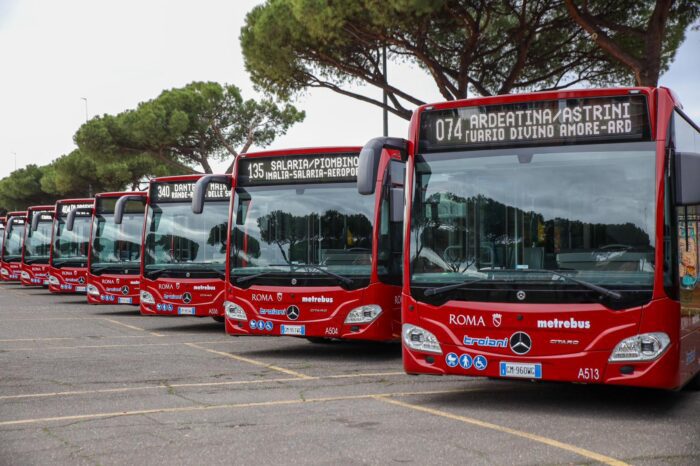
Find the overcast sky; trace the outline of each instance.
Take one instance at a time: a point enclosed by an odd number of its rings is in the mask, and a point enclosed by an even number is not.
[[[258,97],[244,68],[238,38],[246,13],[261,0],[198,0],[194,2],[177,2],[162,0],[0,0],[0,178],[15,169],[33,163],[42,165],[74,149],[72,136],[86,118],[85,97],[89,116],[118,113],[156,96],[164,89],[183,86],[193,81],[212,81],[235,84],[241,88],[245,98]],[[328,145],[361,145],[372,137],[381,135],[381,110],[373,106],[323,90],[313,90],[297,100],[296,105],[307,112],[306,120],[290,129],[287,135],[276,140],[270,148]],[[662,77],[661,84],[675,89],[694,121],[700,122],[700,32],[690,32],[668,73]],[[425,101],[442,101],[428,77],[416,70],[390,66],[390,80],[408,88]],[[389,134],[405,137],[408,122],[391,116]],[[367,93],[380,97],[380,91],[366,88]]]

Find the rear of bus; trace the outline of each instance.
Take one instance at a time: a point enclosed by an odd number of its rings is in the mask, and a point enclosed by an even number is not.
[[[147,192],[110,192],[95,195],[95,210],[92,221],[87,279],[87,301],[91,304],[125,304],[138,305],[140,301],[140,268],[141,246]]]
[[[412,120],[407,184],[410,220],[405,239],[403,303],[403,362],[407,373],[615,384],[677,389],[700,370],[700,287],[698,281],[698,228],[700,220],[700,129],[683,113],[674,95],[665,88],[622,88],[538,93],[463,100],[419,107]]]
[[[55,205],[48,205],[46,206],[32,206],[28,208],[27,222],[24,237],[21,268],[21,283],[26,286],[44,286],[48,287],[49,261],[51,246],[51,238]]]
[[[21,264],[22,250],[24,238],[24,230],[26,222],[27,211],[16,211],[7,213],[4,235],[4,239],[0,256],[0,281],[9,282],[19,282],[21,274]]]
[[[156,178],[150,182],[141,263],[141,276],[140,311],[145,315],[184,316],[211,317],[219,321],[223,320],[224,283],[231,177],[226,175],[224,182],[212,184],[207,192],[202,215],[195,215],[192,211],[192,195],[195,183],[202,175],[181,176]]]
[[[49,264],[49,291],[58,294],[86,293],[87,267],[90,233],[94,198],[82,198],[80,199],[67,199],[56,201],[52,234],[52,245]]]
[[[229,239],[229,272],[226,296],[226,332],[232,335],[284,335],[308,338],[315,342],[338,338],[385,341],[399,338],[400,228],[401,220],[392,222],[389,216],[388,197],[392,185],[388,175],[391,156],[386,155],[372,170],[379,174],[369,194],[360,194],[356,188],[360,147],[338,147],[273,151],[245,154],[237,158]]]

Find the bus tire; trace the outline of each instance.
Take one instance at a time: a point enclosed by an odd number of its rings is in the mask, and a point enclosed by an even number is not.
[[[221,316],[214,316],[211,318],[217,322],[221,323],[225,322],[225,317]]]

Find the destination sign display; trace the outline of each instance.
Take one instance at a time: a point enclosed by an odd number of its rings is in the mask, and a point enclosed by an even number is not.
[[[308,155],[241,159],[238,164],[237,181],[238,186],[285,184],[337,182],[355,182],[357,178],[357,172],[359,160],[359,153],[334,153],[330,154],[318,154]]]
[[[96,213],[104,215],[114,214],[117,201],[118,201],[119,197],[98,197],[96,200]],[[130,200],[126,202],[124,213],[127,214],[144,214],[146,197],[144,195],[141,200]]]
[[[151,185],[150,197],[153,202],[188,202],[192,200],[195,185],[196,181],[178,181],[174,182],[163,182],[155,183]],[[205,198],[208,201],[230,200],[230,184],[215,183],[213,182],[209,184]]]
[[[83,209],[89,209],[93,208],[93,203],[84,203],[82,204],[61,204],[60,215],[61,217],[65,217],[73,210],[78,208]],[[76,215],[76,217],[91,216],[91,212],[85,212],[79,211]]]
[[[537,101],[498,105],[464,107],[445,110],[426,111],[421,115],[420,130],[420,151],[433,151],[454,148],[472,149],[476,148],[508,146],[579,144],[618,141],[639,141],[651,139],[646,99],[643,95],[628,95],[624,96]]]
[[[21,217],[12,217],[10,224],[13,225],[20,225],[20,226],[25,224],[25,218]]]

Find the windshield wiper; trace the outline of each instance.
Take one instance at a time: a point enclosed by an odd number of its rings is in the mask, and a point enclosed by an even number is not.
[[[170,271],[171,269],[168,267],[160,267],[162,268],[154,269],[146,269],[144,275],[148,277],[149,278],[157,278],[162,274]]]
[[[194,271],[204,271],[216,273],[220,278],[225,278],[226,276],[225,270],[220,269],[213,267],[207,267],[205,268],[191,270]]]
[[[554,270],[540,269],[518,269],[517,272],[534,273],[549,274],[573,282],[598,293],[603,296],[618,300],[622,299],[622,295],[620,293],[592,283],[587,281],[572,277]]]
[[[310,268],[321,272],[327,275],[336,279],[342,283],[346,285],[352,285],[355,281],[351,278],[332,272],[317,265],[303,263],[305,264],[299,264],[300,266]]]
[[[465,286],[485,280],[485,278],[481,277],[479,278],[471,279],[461,282],[453,284],[437,287],[429,288],[424,291],[424,296],[432,296],[450,291]]]
[[[259,277],[265,276],[273,274],[280,272],[284,272],[280,270],[271,270],[250,275],[238,277],[235,277],[238,285],[255,279]]]
[[[24,263],[28,265],[36,263],[41,261],[45,261],[45,263],[48,263],[49,258],[47,257],[43,257],[41,258],[30,259],[26,259],[25,258]]]

